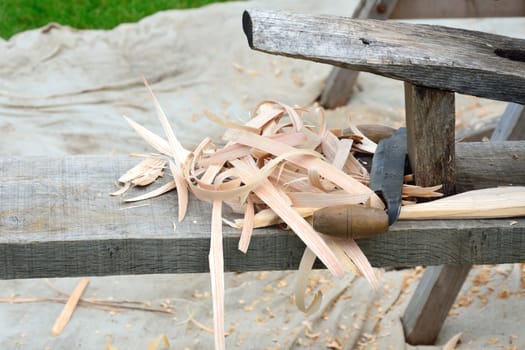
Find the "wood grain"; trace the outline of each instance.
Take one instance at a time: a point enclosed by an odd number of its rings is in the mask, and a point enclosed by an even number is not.
[[[328,109],[332,109],[347,104],[351,97],[359,72],[334,66],[326,80],[325,86],[319,98],[320,105]],[[362,19],[372,19],[383,20],[388,19],[398,0],[388,0],[382,1],[381,5],[376,5],[375,1],[370,1],[362,0],[354,12],[352,17]]]
[[[407,136],[408,153],[412,170],[414,174],[416,184],[422,186],[433,186],[439,184],[443,185],[442,192],[446,195],[455,193],[456,178],[455,161],[455,114],[454,93],[415,85],[405,82],[405,101]]]
[[[407,342],[414,345],[433,344],[441,328],[443,322],[446,318],[471,268],[471,265],[443,265],[439,266],[430,266],[426,268],[423,278],[420,282],[408,305],[402,318],[407,340]]]
[[[492,142],[464,142],[456,144],[456,162],[457,184],[457,191],[460,192],[497,186],[522,185],[525,181],[525,151],[522,147],[524,141],[504,141]]]
[[[178,273],[208,272],[211,205],[191,198],[186,219],[182,223],[177,222],[176,192],[172,192],[155,199],[129,204],[122,203],[122,199],[107,195],[116,189],[115,183],[118,177],[138,161],[126,156],[68,156],[61,158],[14,157],[0,158],[0,279],[118,275],[129,274]],[[525,261],[525,219],[511,220],[472,220],[448,221],[398,222],[384,235],[358,242],[374,266],[409,266],[448,263],[462,264],[499,263]],[[305,245],[293,234],[275,227],[255,231],[250,247],[246,255],[237,250],[240,232],[224,225],[225,271],[276,270],[297,269]],[[135,189],[130,196],[150,190]],[[224,217],[233,218],[232,213],[224,212]]]
[[[442,192],[446,195],[456,194],[455,133],[455,101],[453,92],[446,91],[419,86],[405,81],[405,102],[407,133],[408,152],[416,185],[427,186],[438,184],[443,184]],[[432,270],[426,270],[414,293],[414,297],[410,301],[403,317],[403,325],[407,343],[415,345],[426,345],[433,344],[462,285],[470,267],[465,267],[458,265],[435,266]]]
[[[243,28],[251,48],[269,53],[305,59],[335,65],[340,67],[369,72],[410,82],[414,84],[488,98],[525,104],[525,94],[521,93],[525,82],[525,40],[479,32],[438,26],[409,24],[386,21],[353,19],[345,17],[318,15],[319,16],[253,9],[243,13]],[[505,88],[501,87],[505,81]]]

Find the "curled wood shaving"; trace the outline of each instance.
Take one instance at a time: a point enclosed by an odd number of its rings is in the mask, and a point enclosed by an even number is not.
[[[297,308],[306,314],[309,315],[319,310],[321,304],[322,298],[322,293],[319,291],[315,293],[311,302],[307,307],[305,303],[305,298],[306,290],[308,286],[308,274],[312,269],[313,266],[316,259],[316,255],[307,247],[304,252],[299,266],[299,271],[295,291],[295,300]]]
[[[376,145],[356,128],[351,128],[352,137],[344,137],[344,133],[327,129],[323,110],[319,110],[320,125],[306,125],[302,119],[305,109],[286,105],[275,101],[263,101],[257,105],[254,116],[244,126],[224,120],[209,111],[205,112],[209,119],[227,127],[223,139],[228,142],[222,147],[217,146],[209,138],[204,139],[192,153],[182,147],[149,85],[145,82],[154,102],[158,116],[167,139],[162,138],[127,118],[128,122],[160,155],[144,160],[142,164],[129,171],[123,179],[124,185],[144,184],[148,181],[154,181],[153,177],[168,164],[173,180],[169,185],[142,197],[136,197],[131,200],[148,198],[165,190],[176,188],[178,192],[179,210],[179,220],[183,220],[187,207],[189,190],[198,198],[213,203],[210,253],[209,257],[212,285],[215,337],[216,348],[224,348],[223,297],[224,291],[222,237],[221,225],[223,221],[242,230],[239,249],[247,253],[253,229],[283,222],[287,224],[307,246],[304,265],[308,267],[312,259],[318,257],[334,275],[340,277],[347,271],[361,272],[373,286],[377,287],[377,279],[369,262],[353,240],[332,239],[315,231],[307,218],[320,208],[343,204],[357,204],[384,209],[384,204],[376,194],[368,188],[369,174],[353,155],[353,150],[374,153]],[[228,204],[234,212],[244,214],[244,219],[229,220],[221,218],[222,203]],[[406,187],[406,195],[432,194],[436,189],[425,189]],[[309,268],[303,268],[299,276],[304,279]]]
[[[152,198],[159,196],[176,188],[176,185],[175,181],[171,181],[154,190],[142,195],[127,199],[124,200],[124,202],[132,202],[144,200]]]

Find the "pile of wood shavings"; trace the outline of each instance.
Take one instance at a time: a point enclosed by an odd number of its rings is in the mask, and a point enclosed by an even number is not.
[[[305,125],[302,116],[307,110],[272,101],[263,101],[255,108],[255,116],[243,126],[223,119],[207,111],[206,117],[227,127],[223,140],[227,142],[221,149],[207,137],[192,151],[187,150],[179,143],[160,105],[146,81],[145,82],[154,102],[166,139],[155,134],[128,118],[129,124],[160,154],[145,156],[144,160],[121,177],[118,181],[124,186],[113,195],[121,195],[134,186],[144,186],[156,181],[167,165],[174,179],[159,188],[141,196],[127,199],[127,202],[148,199],[176,188],[178,193],[178,220],[183,220],[187,207],[189,190],[199,199],[212,203],[211,242],[209,257],[213,301],[215,348],[224,349],[224,278],[222,236],[222,203],[231,207],[233,211],[244,215],[244,219],[226,223],[242,230],[238,249],[247,253],[253,228],[285,223],[307,246],[301,263],[295,298],[298,307],[305,312],[315,310],[321,303],[321,293],[316,294],[310,306],[305,306],[304,293],[307,287],[307,274],[316,258],[320,259],[333,275],[340,277],[346,272],[362,273],[374,288],[378,285],[377,277],[367,259],[354,240],[331,237],[315,231],[307,219],[318,209],[335,205],[352,204],[384,209],[383,203],[368,186],[369,173],[352,154],[356,151],[373,154],[377,146],[353,126],[351,135],[343,135],[342,130],[328,130],[321,110],[317,110],[320,121],[318,126]],[[404,196],[411,196],[415,193],[431,196],[439,196],[435,188],[427,189],[404,186]]]

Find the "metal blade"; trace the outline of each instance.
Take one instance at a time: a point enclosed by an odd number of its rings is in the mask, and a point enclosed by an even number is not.
[[[399,215],[401,204],[403,180],[407,150],[406,129],[401,127],[390,137],[380,141],[373,158],[370,179],[370,188],[378,194],[382,198],[386,205],[390,225],[396,221]]]

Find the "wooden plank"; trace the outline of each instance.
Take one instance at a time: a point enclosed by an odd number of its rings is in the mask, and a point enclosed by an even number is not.
[[[456,161],[457,183],[457,191],[462,192],[477,189],[493,187],[497,185],[503,186],[516,185],[522,184],[525,180],[525,152],[520,146],[524,141],[491,142],[464,142],[456,144]]]
[[[366,71],[418,85],[500,100],[525,104],[525,96],[522,92],[522,88],[525,84],[525,40],[479,32],[450,28],[441,26],[421,25],[384,21],[352,19],[343,17],[319,15],[315,16],[276,11],[258,10],[250,10],[243,13],[243,28],[251,48],[265,52],[310,60],[361,71]],[[505,88],[501,88],[501,81],[505,81]]]
[[[351,97],[355,83],[360,72],[334,66],[326,80],[325,86],[319,98],[320,105],[327,109],[331,109],[342,106],[347,104]],[[381,20],[388,19],[398,0],[385,0],[377,5],[375,0],[362,0],[356,9],[352,17],[363,19],[367,18]]]
[[[446,195],[450,195],[456,193],[455,138],[455,106],[454,93],[414,85],[405,81],[405,103],[408,153],[416,185],[425,186],[431,186],[437,184],[443,184],[442,192]],[[403,325],[407,342],[416,345],[422,345],[433,344],[467,274],[470,267],[447,265],[449,266],[437,266],[426,270],[414,293],[416,297],[411,299],[403,317]],[[445,288],[439,283],[448,283]]]
[[[521,0],[444,0],[437,1],[432,0],[398,0],[398,4],[392,11],[390,18],[394,19],[431,18],[453,18],[476,17],[514,17],[525,16],[525,3]]]
[[[137,203],[123,204],[120,198],[107,196],[115,189],[115,180],[138,160],[123,156],[69,156],[61,158],[17,157],[0,158],[0,273],[0,279],[167,273],[207,272],[210,230],[211,205],[191,198],[187,217],[181,224],[177,222],[176,193],[169,193],[159,198]],[[374,266],[407,266],[441,264],[500,263],[525,261],[525,219],[507,220],[472,220],[450,221],[397,222],[387,234],[374,238],[360,240],[359,244]],[[225,271],[276,270],[297,269],[305,245],[295,235],[275,227],[255,231],[247,256],[237,250],[239,231],[224,226]],[[133,195],[144,192],[150,189],[136,189]],[[225,212],[225,217],[232,218],[231,214]]]

